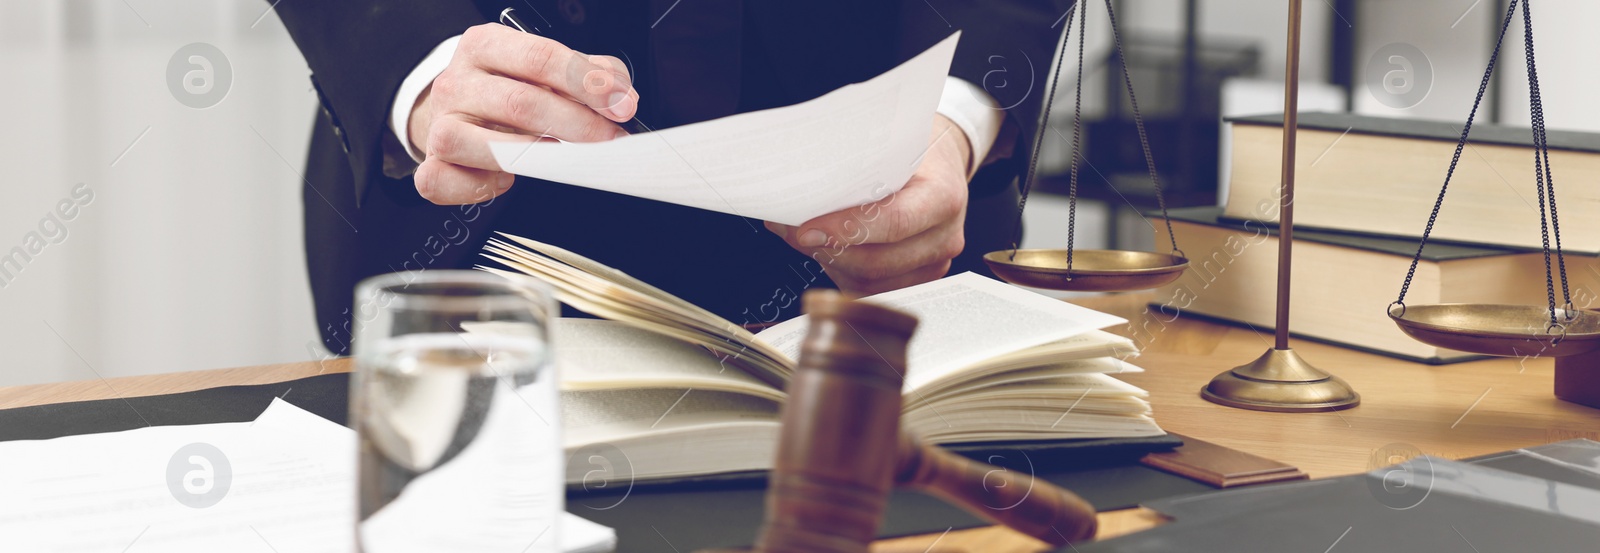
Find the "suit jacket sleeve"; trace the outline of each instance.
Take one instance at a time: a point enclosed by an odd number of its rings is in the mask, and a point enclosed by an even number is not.
[[[400,82],[439,43],[487,20],[473,2],[436,0],[423,2],[392,0],[290,0],[275,3],[275,9],[308,64],[321,105],[346,151],[354,177],[358,202],[371,181],[382,177],[382,142],[388,130],[389,111]]]
[[[1020,175],[1026,168],[1037,133],[1046,98],[1051,65],[1064,25],[1053,25],[1073,2],[1065,0],[931,0],[925,5],[921,2],[909,2],[903,9],[906,33],[910,39],[907,44],[917,52],[947,35],[953,29],[960,29],[963,35],[952,63],[951,75],[975,84],[991,96],[1005,113],[1005,122],[995,148],[1011,147],[1009,157],[996,162],[1004,172]],[[1001,185],[1010,183],[1008,178],[990,184]]]

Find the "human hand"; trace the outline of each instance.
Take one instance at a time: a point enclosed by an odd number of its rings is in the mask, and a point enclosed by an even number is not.
[[[859,296],[897,289],[941,278],[948,272],[952,259],[964,249],[964,226],[971,147],[965,132],[941,114],[935,120],[929,147],[915,172],[900,191],[874,203],[823,215],[796,227],[767,222],[767,228],[782,237],[791,247],[818,260],[842,291]]]
[[[491,142],[530,142],[555,139],[572,142],[600,142],[628,134],[618,124],[634,117],[639,99],[625,65],[615,57],[586,55],[550,39],[491,23],[468,28],[448,66],[414,104],[406,133],[410,141],[427,155],[413,177],[420,195],[438,205],[484,202],[508,190],[516,176],[502,171],[487,145]]]

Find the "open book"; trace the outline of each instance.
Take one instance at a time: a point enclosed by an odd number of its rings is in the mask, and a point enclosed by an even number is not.
[[[631,477],[642,480],[768,469],[776,446],[783,389],[794,370],[807,323],[804,315],[756,333],[609,267],[554,246],[513,236],[487,244],[485,257],[551,284],[562,302],[608,320],[560,319],[551,328],[561,374],[565,445],[569,453],[606,444],[624,453]],[[921,321],[909,345],[902,420],[906,428],[934,444],[1154,436],[1165,434],[1152,419],[1146,392],[1107,375],[1142,370],[1124,361],[1138,354],[1132,341],[1097,329],[1126,322],[1120,318],[1039,295],[970,272],[863,299],[915,315]],[[569,463],[568,481],[580,481],[591,467]],[[480,265],[479,269],[514,277],[515,272]]]

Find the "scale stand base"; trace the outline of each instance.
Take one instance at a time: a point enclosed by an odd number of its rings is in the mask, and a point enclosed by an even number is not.
[[[1310,365],[1291,349],[1270,349],[1254,361],[1218,375],[1201,391],[1202,398],[1221,405],[1243,409],[1279,412],[1318,412],[1342,410],[1358,406],[1360,396],[1344,381]]]

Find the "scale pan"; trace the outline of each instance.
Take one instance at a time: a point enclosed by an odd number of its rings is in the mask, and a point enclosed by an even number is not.
[[[1188,259],[1177,255],[1140,251],[1102,250],[1076,250],[1073,256],[1073,267],[1069,278],[1067,268],[1067,250],[1055,249],[996,250],[985,255],[984,260],[999,278],[1009,283],[1043,289],[1077,291],[1131,291],[1157,288],[1178,279],[1188,267]]]
[[[1433,346],[1486,355],[1516,357],[1532,356],[1557,357],[1586,353],[1600,348],[1600,314],[1577,311],[1575,320],[1565,321],[1566,311],[1557,309],[1557,317],[1566,327],[1550,327],[1548,308],[1541,306],[1527,305],[1475,304],[1435,304],[1406,306],[1401,310],[1391,307],[1389,315],[1406,334],[1419,341]]]

